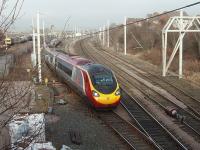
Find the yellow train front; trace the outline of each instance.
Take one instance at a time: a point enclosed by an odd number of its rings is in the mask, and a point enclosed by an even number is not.
[[[85,82],[85,92],[87,96],[92,103],[93,106],[98,109],[105,108],[114,108],[119,104],[120,100],[120,90],[119,85],[116,78],[114,74],[111,70],[104,66],[99,64],[92,64],[87,67],[87,71],[83,71],[84,78]]]

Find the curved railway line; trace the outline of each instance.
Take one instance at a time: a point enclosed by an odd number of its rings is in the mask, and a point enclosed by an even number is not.
[[[100,117],[107,126],[118,135],[120,136],[119,139],[123,142],[117,143],[117,147],[120,149],[151,149],[149,150],[158,149],[156,145],[147,137],[140,131],[136,128],[126,121],[122,119],[116,114],[113,112],[109,112],[111,111],[103,113],[98,113],[97,117]],[[69,90],[70,87],[69,86],[65,84],[61,84],[60,82],[56,81],[57,78],[54,72],[44,63],[43,64],[45,69],[44,73],[46,77],[51,80],[55,80],[54,86],[50,85],[54,83],[49,83],[49,88],[51,88],[52,96],[59,95],[59,93],[57,87],[62,86],[64,86]],[[83,101],[80,101],[78,104],[76,101],[75,106],[72,105],[68,106],[69,108],[74,109],[77,111],[80,111],[86,115],[90,116],[96,114],[94,110],[90,107]],[[126,129],[122,130],[121,131],[121,127],[122,125],[126,127]],[[135,136],[134,141],[130,138]],[[76,94],[75,92],[72,94]],[[128,135],[126,134],[129,133]]]
[[[107,61],[103,63],[109,65],[107,66],[112,66],[112,67],[116,72],[120,72],[120,76],[119,74],[118,77],[121,76],[120,78],[122,81],[123,83],[126,79],[126,85],[130,85],[126,88],[134,87],[137,89],[152,101],[158,105],[163,109],[165,110],[167,106],[172,106],[176,108],[178,108],[179,113],[184,116],[185,119],[181,122],[180,122],[176,120],[174,122],[179,125],[180,128],[186,132],[191,135],[196,139],[199,139],[200,133],[200,127],[199,129],[200,123],[199,118],[198,118],[193,114],[182,108],[176,104],[175,104],[171,101],[168,100],[168,99],[158,92],[149,88],[142,82],[141,81],[139,82],[133,79],[136,77],[131,75],[133,74],[129,71],[131,70],[132,72],[132,68],[129,68],[129,70],[121,70],[122,66],[119,70],[119,67],[116,67],[116,65],[120,60],[116,58],[117,60],[115,65],[113,65],[113,62],[108,62],[111,60],[110,57],[106,56],[107,55],[102,55],[102,53],[96,50],[95,52],[96,52],[103,57]],[[116,57],[112,57],[112,61],[114,61]],[[132,84],[129,83],[131,82]],[[184,127],[183,125],[184,123]]]
[[[173,106],[179,109],[179,113],[186,117],[183,123],[192,130],[199,136],[200,136],[200,127],[199,129],[200,124],[200,120],[197,116],[198,116],[200,116],[198,112],[194,111],[196,112],[193,114],[187,109],[188,107],[184,109],[179,106],[178,106],[171,101],[167,100],[169,98],[164,97],[164,96],[154,89],[153,91],[156,92],[158,97],[160,97],[159,101],[160,101],[160,103],[157,101],[154,100],[154,97],[151,98],[152,100],[153,101],[158,104],[158,105],[164,109],[166,109],[167,106]],[[134,76],[131,75],[133,74],[129,71],[132,71],[137,74],[141,77],[142,75],[143,79],[147,80],[152,83],[151,81],[152,81],[150,77],[147,76],[147,73],[146,73],[138,68],[133,68],[136,66],[130,66],[130,63],[127,63],[127,60],[123,60],[128,64],[124,64],[129,67],[129,70],[124,70],[124,71],[137,80],[139,80]],[[148,95],[142,90],[147,89],[148,90],[149,89],[145,86],[147,85],[142,86],[142,88],[138,88],[141,86],[140,84],[144,84],[142,81],[139,81],[139,84],[138,83],[133,81],[134,85],[138,85],[138,86],[134,86],[144,94],[149,97],[151,97],[151,94]],[[125,62],[121,61],[119,57],[117,58],[114,57],[110,54],[108,55],[114,59],[111,60],[116,59],[117,59],[118,62],[124,63]],[[200,105],[200,103],[194,103],[193,106],[195,106],[197,109]],[[183,130],[188,132],[186,128],[185,127],[181,127]],[[109,58],[106,59],[104,55],[104,57],[108,62],[109,60]],[[179,100],[181,99],[179,99],[175,96],[176,99]],[[194,102],[198,102],[198,100],[194,99],[197,100]],[[108,52],[105,53],[108,54]],[[165,83],[167,83],[166,80]],[[156,85],[158,84],[153,84]],[[196,113],[197,115],[196,117]],[[141,73],[142,72],[144,73]],[[171,92],[170,93],[171,95]],[[191,131],[190,132],[191,134]]]
[[[178,141],[180,140],[177,139],[163,126],[154,118],[140,105],[139,104],[135,99],[126,97],[126,99],[124,100],[122,100],[122,105],[126,108],[133,119],[137,122],[136,126],[139,126],[141,130],[142,131],[148,136],[153,139],[160,149],[185,149],[190,148],[187,144],[187,148]],[[87,53],[86,50],[80,42],[81,49],[84,55],[88,56],[88,57],[92,58],[92,55]],[[172,144],[167,144],[170,143]],[[132,107],[132,111],[131,109]]]
[[[151,150],[160,149],[152,139],[147,136],[133,125],[129,122],[123,119],[118,115],[115,113],[111,111],[100,112],[96,113],[89,107],[88,107],[88,111],[86,111],[87,109],[82,109],[84,104],[85,104],[82,100],[81,103],[77,104],[76,105],[76,110],[82,111],[84,114],[89,115],[94,114],[94,113],[110,128],[117,134],[125,145],[118,145],[116,146],[120,149],[124,149],[124,147],[127,147],[128,149],[139,150],[147,150],[145,149]],[[44,74],[50,79],[56,79],[53,72],[44,63],[45,67],[43,68],[46,68]],[[49,85],[52,89],[53,95],[58,95],[57,90],[55,86],[51,86]],[[85,105],[86,106],[87,108],[87,105]]]

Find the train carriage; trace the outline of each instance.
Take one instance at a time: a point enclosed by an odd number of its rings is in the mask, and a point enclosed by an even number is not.
[[[115,107],[119,104],[120,100],[120,91],[118,83],[114,74],[110,69],[100,64],[96,64],[89,60],[76,55],[67,55],[57,51],[53,51],[47,50],[45,52],[45,60],[49,67],[54,70],[59,77],[65,82],[76,88],[76,91],[80,94],[87,97],[88,101],[96,108],[110,108]]]

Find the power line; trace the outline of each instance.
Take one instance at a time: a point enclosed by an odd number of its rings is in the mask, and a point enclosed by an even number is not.
[[[147,20],[151,20],[151,19],[159,17],[173,12],[187,8],[192,7],[196,5],[199,5],[200,3],[200,1],[194,3],[181,7],[168,11],[165,12],[154,16],[149,17],[142,19],[132,22],[126,24],[126,26],[127,26],[141,22],[143,22]],[[117,26],[109,29],[109,31],[119,28],[121,28],[125,26],[124,24]],[[105,32],[107,30],[102,30],[104,31],[98,31],[94,33],[93,34],[97,34],[101,32]],[[91,35],[91,34],[87,34],[84,36],[90,35]]]

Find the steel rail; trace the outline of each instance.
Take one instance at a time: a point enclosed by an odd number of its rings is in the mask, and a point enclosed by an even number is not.
[[[171,139],[172,139],[177,142],[174,142],[177,144],[178,142],[178,144],[180,147],[179,148],[183,149],[187,149],[182,143],[181,145],[181,141],[180,143],[172,134],[170,134]],[[83,50],[85,54],[91,58],[94,57],[92,55],[85,52],[85,47],[84,49],[82,43],[80,43],[80,44],[82,48],[82,52]],[[167,129],[163,129],[167,131],[169,132],[166,132],[166,134],[162,134],[164,133],[160,134],[160,136],[168,134],[167,135],[169,135],[169,133],[170,133]],[[162,146],[159,147],[165,146],[169,146],[165,143],[166,144],[160,143]],[[157,141],[154,142],[159,142],[159,140],[158,138]],[[152,139],[153,138],[151,134],[151,136],[149,135]],[[143,127],[141,124],[140,126],[143,128]],[[163,127],[162,125],[162,130],[163,128]],[[170,141],[166,142],[169,143],[169,142]],[[156,122],[158,122],[157,120]],[[170,142],[172,142],[171,140]],[[137,121],[138,123],[138,120]],[[159,126],[160,128],[160,125]],[[159,132],[158,133],[159,135]]]

